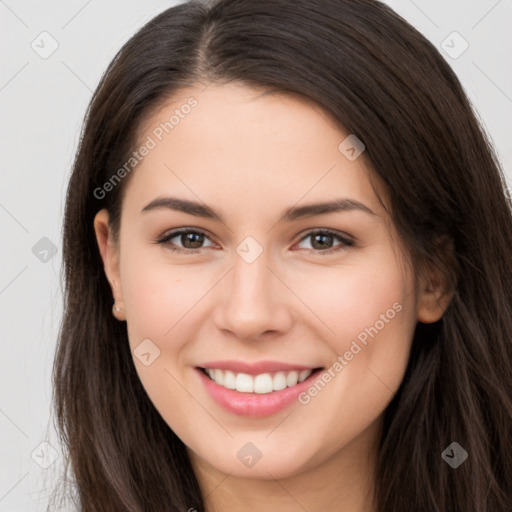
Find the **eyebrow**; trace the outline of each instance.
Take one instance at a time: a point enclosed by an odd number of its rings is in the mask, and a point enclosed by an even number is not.
[[[350,199],[343,198],[335,200],[321,203],[315,203],[298,206],[289,207],[278,222],[290,222],[305,218],[337,212],[354,211],[360,211],[367,214],[376,215],[371,209],[361,202]],[[181,212],[191,215],[211,219],[215,219],[224,223],[222,216],[209,206],[198,202],[172,197],[160,197],[153,200],[142,209],[141,213],[163,208]]]

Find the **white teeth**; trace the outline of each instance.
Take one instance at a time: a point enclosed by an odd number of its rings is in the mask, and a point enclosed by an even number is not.
[[[242,373],[238,373],[236,377],[236,390],[240,392],[247,392],[252,393],[254,389],[254,379],[250,375]],[[221,385],[224,383],[217,382]],[[222,370],[217,370],[220,371]]]
[[[270,374],[267,373],[258,375],[254,379],[254,392],[260,394],[269,393],[273,391],[273,380]]]
[[[302,382],[312,374],[311,370],[304,370],[299,373],[298,380],[299,383]]]
[[[299,373],[296,371],[293,371],[289,372],[286,378],[287,386],[290,387],[297,384],[298,382],[298,377]]]
[[[224,373],[224,380],[223,385],[228,389],[236,389],[236,377],[234,373],[232,371],[226,370]]]
[[[278,372],[274,375],[273,382],[273,389],[276,390],[281,390],[286,388],[287,387],[286,380],[286,376],[285,372],[280,371],[282,372]]]
[[[212,369],[205,369],[210,378],[223,387],[245,393],[252,393],[265,394],[291,387],[307,379],[313,372],[311,369],[299,371],[294,371],[286,372],[282,371],[276,372],[273,376],[269,373],[265,373],[254,376],[243,373],[236,374],[230,370]]]
[[[214,372],[213,379],[221,385],[224,385],[224,376],[222,370],[218,369],[215,369]]]

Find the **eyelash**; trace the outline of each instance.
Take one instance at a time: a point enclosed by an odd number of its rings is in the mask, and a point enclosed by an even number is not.
[[[332,248],[323,251],[319,251],[312,249],[305,249],[307,250],[311,250],[319,256],[331,254],[340,250],[346,247],[352,247],[356,244],[351,240],[337,232],[327,229],[316,229],[305,234],[297,243],[299,243],[308,238],[317,234],[327,234],[336,238],[343,243]],[[208,238],[208,235],[204,231],[193,229],[181,229],[172,232],[157,240],[154,242],[158,244],[167,245],[168,249],[174,252],[189,253],[196,253],[204,248],[194,249],[184,249],[169,243],[170,240],[180,235],[189,233],[200,234]]]

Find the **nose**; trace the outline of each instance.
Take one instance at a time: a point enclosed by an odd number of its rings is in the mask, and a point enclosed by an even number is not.
[[[278,273],[273,269],[269,268],[269,262],[264,251],[256,260],[250,263],[237,255],[234,256],[233,268],[225,278],[221,300],[215,311],[214,320],[216,325],[220,330],[229,332],[239,340],[255,340],[270,336],[282,334],[291,328],[293,321],[291,300],[293,295],[276,275]]]

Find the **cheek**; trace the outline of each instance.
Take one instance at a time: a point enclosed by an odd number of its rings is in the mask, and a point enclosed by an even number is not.
[[[365,333],[368,337],[366,329],[377,324],[377,330],[387,330],[391,324],[399,324],[404,310],[409,306],[408,302],[412,296],[408,282],[394,259],[383,250],[378,258],[366,260],[364,264],[339,265],[335,267],[320,266],[316,269],[306,268],[303,273],[296,272],[294,276],[288,275],[288,281],[294,283],[294,292],[307,306],[305,313],[318,327],[316,328],[330,345],[340,354],[349,349],[350,341],[359,337],[364,341]]]
[[[308,304],[323,321],[314,320],[324,334],[323,338],[332,351],[332,360],[326,371],[298,400],[305,406],[301,411],[304,417],[297,419],[306,423],[314,412],[322,416],[324,424],[330,426],[324,434],[332,440],[332,447],[325,450],[338,448],[364,430],[384,411],[401,384],[408,360],[416,322],[414,296],[409,278],[392,257],[386,258],[384,250],[380,259],[372,265],[358,266],[337,269],[334,280],[332,267],[325,275],[317,272],[315,280],[303,279],[303,286],[309,283]],[[333,330],[334,334],[325,327],[323,323]]]
[[[389,251],[382,249],[377,257],[366,259],[365,264],[357,265],[320,268],[314,275],[310,272],[296,278],[296,292],[314,314],[306,313],[312,319],[309,323],[320,333],[331,350],[331,380],[335,382],[331,388],[344,404],[354,399],[353,407],[359,411],[365,403],[370,411],[374,406],[378,408],[398,389],[408,361],[416,320],[414,292],[410,274],[404,274],[404,270],[396,260],[390,247]],[[327,392],[324,397],[327,401]]]
[[[197,320],[194,316],[194,308],[207,291],[208,272],[186,270],[184,266],[162,262],[161,255],[158,262],[154,254],[157,250],[134,249],[125,251],[125,257],[121,259],[121,275],[123,298],[125,305],[129,341],[135,367],[141,382],[157,410],[164,416],[170,411],[175,411],[178,403],[184,419],[194,412],[192,402],[181,384],[184,380],[183,359],[187,341],[187,335],[197,327]],[[143,354],[149,354],[145,360]],[[177,420],[173,419],[173,428]]]
[[[152,336],[158,339],[162,339],[173,330],[208,290],[208,282],[213,279],[207,269],[197,267],[193,272],[185,266],[170,263],[166,264],[162,257],[158,255],[159,249],[152,248],[151,252],[146,250],[133,251],[122,260],[121,267],[123,296],[128,322],[131,332],[148,337]]]

